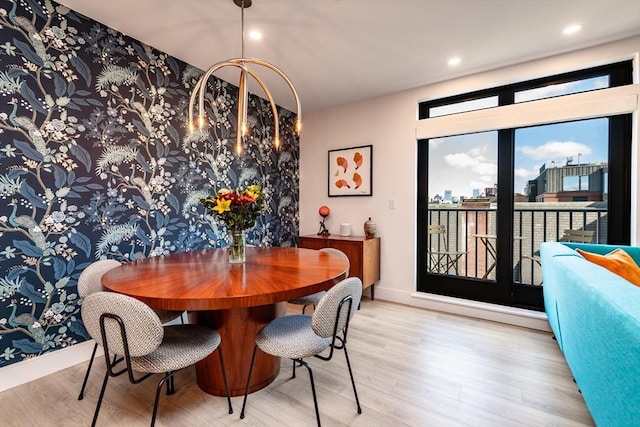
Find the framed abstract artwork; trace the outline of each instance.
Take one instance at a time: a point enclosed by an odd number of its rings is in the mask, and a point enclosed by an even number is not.
[[[372,145],[362,146],[331,150],[328,153],[328,197],[345,196],[372,196]]]

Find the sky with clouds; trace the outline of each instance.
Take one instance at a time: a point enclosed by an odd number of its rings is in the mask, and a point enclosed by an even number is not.
[[[573,164],[606,162],[608,157],[608,118],[586,120],[516,129],[515,135],[514,174],[515,174],[514,193],[523,193],[527,181],[538,177],[541,165],[546,164],[546,168],[564,166],[569,158],[573,158]],[[497,131],[430,139],[429,145],[429,199],[437,195],[443,196],[445,190],[451,190],[454,197],[472,197],[474,189],[479,189],[482,194],[486,187],[493,187],[497,180]],[[520,102],[603,87],[608,83],[601,78],[550,86],[520,93],[515,99]],[[450,114],[460,109],[459,105],[443,114]]]
[[[515,139],[514,172],[515,178],[514,193],[523,193],[527,181],[536,178],[543,163],[547,167],[564,166],[569,158],[573,158],[573,164],[606,162],[608,155],[608,118],[595,119],[517,129]],[[454,197],[471,197],[474,189],[479,189],[482,194],[486,187],[492,187],[497,181],[497,131],[487,132],[434,139],[430,141],[429,166],[429,199],[433,198],[436,194],[443,196],[445,190],[451,190]]]

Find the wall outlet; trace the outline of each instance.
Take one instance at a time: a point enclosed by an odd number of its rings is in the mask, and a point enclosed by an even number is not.
[[[389,209],[396,209],[397,201],[394,199],[390,199],[389,202]]]

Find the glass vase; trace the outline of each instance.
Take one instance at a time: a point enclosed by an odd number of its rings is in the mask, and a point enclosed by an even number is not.
[[[237,264],[238,263],[244,263],[246,259],[246,239],[244,231],[232,231],[231,234],[231,243],[229,247],[229,263]]]

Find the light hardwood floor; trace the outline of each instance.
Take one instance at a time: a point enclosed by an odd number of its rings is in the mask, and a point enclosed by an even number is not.
[[[349,337],[349,352],[363,410],[361,415],[357,414],[344,356],[340,351],[329,363],[312,359],[323,426],[594,426],[593,422],[556,343],[548,333],[497,323],[435,312],[378,301],[363,300],[361,309],[353,319]],[[249,396],[246,418],[239,420],[242,397],[233,398],[234,414],[227,415],[225,398],[210,396],[199,390],[195,382],[195,372],[191,367],[178,373],[175,380],[177,392],[172,396],[161,395],[157,426],[315,426],[315,417],[308,379],[305,368],[298,369],[296,379],[291,379],[291,361],[283,360],[281,374],[270,386]],[[97,359],[83,402],[76,399],[86,367],[84,363],[21,386],[0,393],[0,424],[7,426],[90,426],[104,368],[103,359]],[[139,385],[131,385],[123,375],[110,381],[98,422],[99,426],[144,426],[149,424],[157,380],[152,378]],[[290,306],[290,311],[299,311],[299,307]]]

